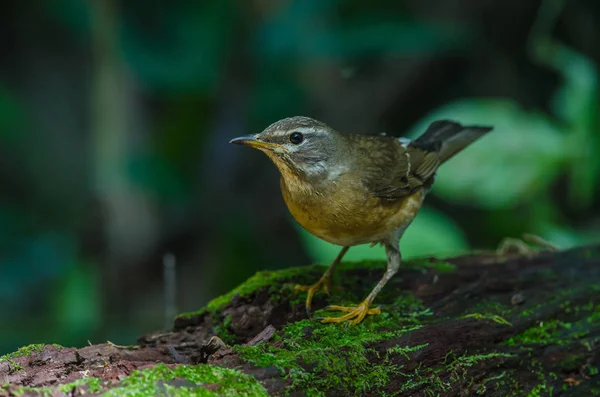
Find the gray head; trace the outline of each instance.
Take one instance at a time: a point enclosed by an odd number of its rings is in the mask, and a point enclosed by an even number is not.
[[[230,143],[240,144],[256,148],[266,153],[282,172],[292,172],[307,177],[314,177],[326,175],[327,171],[327,162],[335,152],[337,132],[322,122],[304,116],[297,116],[280,120],[270,125],[262,133],[233,139]]]

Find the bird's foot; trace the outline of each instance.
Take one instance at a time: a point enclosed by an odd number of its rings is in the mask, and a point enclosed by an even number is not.
[[[325,310],[346,312],[347,314],[337,317],[328,317],[320,319],[322,323],[339,323],[348,321],[347,325],[355,325],[359,323],[368,315],[380,315],[382,310],[378,307],[370,308],[370,301],[365,300],[357,306],[352,306],[348,307],[344,306],[331,305],[325,308]]]
[[[329,291],[333,288],[331,280],[331,277],[327,275],[323,275],[320,280],[316,283],[312,285],[295,285],[295,291],[307,291],[307,296],[305,305],[307,313],[310,315],[311,309],[312,300],[315,293],[321,290],[326,294],[329,295]]]

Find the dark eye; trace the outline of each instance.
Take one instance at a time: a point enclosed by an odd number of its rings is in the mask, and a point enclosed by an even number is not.
[[[296,145],[301,143],[304,139],[304,137],[302,133],[298,132],[294,132],[290,135],[289,139],[291,143]]]

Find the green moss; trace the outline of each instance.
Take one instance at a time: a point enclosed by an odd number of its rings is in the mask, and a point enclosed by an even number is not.
[[[123,379],[117,387],[110,389],[103,395],[108,396],[153,396],[158,395],[185,396],[267,396],[266,390],[260,385],[256,379],[239,371],[208,365],[187,366],[185,365],[170,367],[160,364],[155,367],[134,372],[129,376]]]
[[[453,264],[444,260],[432,258],[425,258],[421,259],[415,259],[408,261],[404,261],[402,264],[402,268],[422,271],[424,270],[431,269],[435,270],[441,273],[448,272],[452,272],[456,270],[456,265]],[[344,262],[339,266],[345,270],[368,269],[386,269],[386,262],[379,260],[364,260],[366,261]]]
[[[11,393],[18,397],[28,392],[34,392],[41,397],[50,397],[54,396],[57,389],[64,394],[69,395],[77,388],[86,386],[87,391],[91,393],[98,393],[102,391],[102,379],[90,377],[88,378],[82,378],[70,383],[60,385],[56,388],[48,387],[31,387],[25,386],[15,389],[10,389]]]
[[[32,344],[19,348],[17,351],[0,356],[0,362],[8,362],[11,368],[11,373],[23,370],[23,367],[19,364],[18,364],[12,359],[19,357],[28,356],[39,353],[45,348],[46,344]],[[51,345],[59,349],[63,347],[62,346],[55,344]]]
[[[24,368],[23,366],[17,363],[11,359],[9,359],[5,361],[7,361],[9,365],[9,372],[10,374],[23,370]]]
[[[430,367],[426,367],[419,365],[414,371],[407,373],[400,372],[400,376],[404,377],[400,392],[415,392],[420,391],[427,396],[437,396],[442,393],[454,390],[453,384],[460,382],[466,383],[468,389],[476,381],[470,377],[468,372],[470,368],[482,362],[491,360],[500,361],[515,357],[514,355],[506,353],[498,352],[484,354],[464,355],[456,357],[453,351],[447,354],[445,362],[441,365]],[[499,379],[505,375],[488,378],[488,382]]]
[[[447,363],[436,368],[419,367],[412,372],[404,372],[400,363],[404,360],[410,360],[410,354],[426,348],[428,344],[397,346],[388,349],[383,356],[370,349],[370,345],[377,342],[396,338],[421,328],[423,322],[428,320],[430,312],[411,294],[402,294],[390,305],[395,307],[379,316],[369,316],[359,325],[348,327],[332,326],[312,320],[305,320],[286,325],[274,339],[275,343],[256,346],[239,346],[233,347],[241,357],[260,367],[276,367],[283,376],[291,382],[291,390],[304,390],[310,395],[318,395],[334,390],[347,395],[361,395],[368,392],[385,388],[392,376],[403,378],[401,392],[412,392],[423,389],[426,395],[434,395],[451,390],[453,382],[464,380],[469,369],[474,365],[485,360],[504,359],[514,356],[502,352],[468,355],[447,359]],[[408,306],[413,309],[414,316],[406,315]]]
[[[584,353],[578,352],[568,352],[567,357],[563,359],[560,363],[561,369],[564,372],[575,372],[579,370],[586,362],[586,357]]]
[[[558,377],[555,373],[545,371],[541,362],[537,360],[531,360],[531,367],[530,371],[535,374],[539,381],[539,383],[531,389],[527,395],[527,397],[534,397],[551,396],[554,388],[549,384],[551,380],[557,381]]]
[[[537,385],[527,394],[527,397],[538,397],[552,395],[552,392],[553,388],[548,386],[546,383],[541,383]]]
[[[442,260],[427,258],[429,259],[413,260],[407,262],[403,265],[411,269],[418,270],[423,270],[432,269],[440,273],[445,273],[454,272],[457,266],[449,262]]]
[[[408,353],[414,352],[420,350],[429,346],[429,342],[425,344],[418,345],[412,346],[395,346],[391,348],[390,347],[387,351],[388,356],[391,354],[399,354],[403,356],[408,360],[410,360]]]
[[[428,368],[421,366],[405,372],[403,363],[410,359],[413,353],[428,347],[427,343],[392,347],[382,354],[370,349],[373,343],[398,337],[436,320],[429,309],[411,293],[387,288],[380,293],[375,303],[384,302],[381,316],[369,316],[359,325],[352,327],[325,325],[313,320],[305,320],[285,326],[274,338],[272,343],[255,346],[234,346],[240,356],[258,366],[277,368],[295,390],[305,391],[310,395],[320,395],[333,389],[347,395],[358,395],[385,388],[392,376],[401,379],[402,388],[399,392],[434,395],[455,390],[455,382],[480,393],[492,390],[506,391],[508,395],[543,395],[552,391],[550,380],[551,374],[532,367],[532,372],[538,374],[539,382],[535,387],[525,389],[514,380],[509,370],[502,372],[485,364],[490,370],[483,380],[475,378],[481,376],[481,367],[473,368],[476,364],[492,360],[505,360],[514,356],[500,351],[457,356],[450,354],[444,363]],[[600,308],[592,303],[581,306],[572,305],[583,291],[567,288],[532,307],[527,307],[534,299],[525,302],[525,308],[493,301],[483,301],[463,317],[492,322],[505,326],[512,326],[511,322],[522,312],[527,316],[542,316],[547,305],[559,305],[566,315],[584,310],[588,313],[584,320],[573,323],[557,319],[543,322],[536,321],[534,325],[505,342],[511,348],[529,349],[533,344],[566,344],[581,340],[588,332],[590,323],[597,324],[600,320]],[[224,317],[219,310],[228,304],[235,295],[246,297],[265,289],[276,299],[284,293],[297,297],[297,304],[304,300],[305,294],[291,295],[295,283],[309,284],[315,282],[325,270],[325,266],[315,265],[282,271],[258,273],[233,291],[212,301],[202,311],[181,315],[186,318],[209,312],[217,320],[216,333],[230,345],[236,340],[228,329],[230,319]],[[381,261],[342,263],[339,274],[344,291],[333,291],[329,301],[341,305],[355,305],[372,286],[365,282],[365,271],[352,271],[366,268],[370,278],[374,273],[370,269],[384,270],[386,264]],[[421,260],[408,262],[404,265],[415,270],[433,269],[440,272],[454,271],[455,265],[442,261]],[[339,312],[318,311],[317,315],[338,316]],[[551,278],[555,276],[549,272],[544,276]]]
[[[276,367],[290,382],[293,390],[302,390],[316,395],[331,390],[339,390],[347,394],[362,394],[369,391],[384,388],[394,374],[402,374],[401,368],[394,363],[409,358],[411,353],[426,348],[427,344],[390,348],[382,358],[369,347],[373,343],[394,338],[420,328],[426,323],[435,321],[430,310],[410,292],[383,289],[376,302],[388,302],[382,306],[383,313],[379,316],[368,316],[360,325],[349,327],[326,325],[314,320],[305,320],[286,325],[273,339],[274,344],[264,344],[257,346],[234,346],[241,357],[260,367]],[[284,282],[293,279],[296,283],[301,275],[307,283],[315,282],[325,269],[322,265],[273,273],[269,272],[259,273],[233,291],[212,301],[202,312],[216,312],[229,302],[234,295],[247,296],[262,288],[268,288],[271,294],[279,294]],[[365,286],[364,275],[358,276],[347,270],[360,269],[384,268],[385,264],[379,260],[342,264],[343,291],[334,291],[330,299],[340,305],[354,305],[365,296],[355,296],[371,286]],[[414,373],[406,374],[405,390],[414,390],[425,385],[432,390],[449,390],[449,386],[427,368],[422,368]],[[464,372],[476,361],[504,357],[502,353],[491,353],[490,355],[472,356],[470,360],[463,357],[455,359],[452,369],[455,373]],[[452,271],[456,267],[448,262],[425,260],[411,263],[411,269],[433,268],[439,271]],[[472,317],[491,320],[507,326],[511,324],[499,315],[480,315]],[[223,324],[216,326],[216,332],[220,335],[228,335],[226,318]],[[340,312],[328,312],[318,311],[317,316],[338,316]],[[198,315],[197,311],[186,316]]]
[[[158,395],[181,396],[268,396],[265,390],[255,378],[235,370],[207,365],[169,367],[161,363],[152,368],[136,371],[121,381],[118,386],[107,390],[102,394],[106,396],[137,396],[141,397]],[[46,387],[35,388],[31,387],[22,387],[10,391],[17,396],[30,392],[35,392],[38,396],[49,397],[55,395],[57,388],[61,393],[69,394],[79,387],[84,387],[88,393],[99,393],[103,391],[103,381],[98,378],[82,378],[70,383],[61,385],[56,388]]]
[[[231,324],[232,318],[231,316],[227,316],[223,322],[219,324],[215,328],[215,334],[224,342],[229,345],[236,343],[236,338],[234,334],[229,330],[229,325]]]
[[[377,389],[385,386],[397,368],[384,358],[380,364],[371,364],[367,357],[367,353],[376,354],[368,349],[368,344],[382,340],[390,339],[419,328],[419,326],[409,325],[402,327],[390,327],[393,322],[388,315],[380,318],[369,318],[359,325],[350,327],[337,327],[310,320],[303,320],[286,326],[277,338],[282,344],[278,346],[265,345],[253,346],[236,346],[235,348],[241,357],[260,367],[277,367],[292,383],[292,388],[306,391],[313,394],[333,389],[341,390],[348,394],[360,394],[372,389]]]
[[[0,356],[0,362],[9,360],[18,357],[27,356],[41,352],[45,348],[46,344],[32,344],[19,348],[17,351]],[[60,349],[63,347],[54,343],[52,346],[56,347],[56,348]]]
[[[468,309],[465,315],[468,316],[472,315],[472,318],[489,320],[493,321],[491,317],[498,316],[494,318],[500,321],[505,320],[510,323],[506,318],[512,318],[514,315],[514,311],[518,310],[516,306],[504,304],[494,300],[483,300],[476,303],[472,308]]]
[[[315,283],[328,267],[318,264],[308,266],[292,268],[275,271],[267,271],[259,272],[231,291],[210,301],[205,307],[197,311],[179,314],[178,317],[183,318],[190,318],[202,315],[208,312],[215,312],[227,305],[236,294],[242,297],[248,296],[257,291],[264,288],[268,289],[270,294],[276,295],[281,293],[282,285],[289,281],[294,280],[295,283]],[[455,265],[442,260],[428,259],[408,261],[402,266],[416,270],[434,269],[439,272],[450,272],[456,269]],[[345,262],[340,265],[340,269],[344,271],[360,269],[385,269],[386,264],[384,261],[370,260],[355,262]],[[303,299],[298,299],[295,303],[300,303]]]
[[[576,313],[581,319],[575,322],[569,322],[553,319],[538,322],[534,325],[521,333],[509,339],[506,343],[510,346],[521,346],[542,344],[543,345],[567,345],[578,341],[589,335],[591,325],[600,323],[600,305],[596,305],[592,302],[582,306],[573,306],[570,301],[565,301],[560,306],[565,314]],[[581,316],[583,312],[588,314]]]
[[[448,366],[451,368],[461,368],[470,367],[476,364],[486,360],[495,359],[504,359],[516,357],[514,354],[505,353],[497,352],[481,354],[468,355],[464,355],[457,358]]]
[[[183,313],[177,316],[183,318],[189,318],[201,315],[207,312],[215,312],[228,304],[235,295],[243,297],[251,295],[254,292],[263,288],[268,288],[271,294],[280,293],[281,284],[292,279],[299,282],[308,277],[306,275],[321,274],[325,271],[326,267],[321,265],[312,265],[310,266],[293,268],[276,271],[268,271],[258,272],[243,283],[231,291],[210,301],[204,308],[194,312]]]
[[[339,265],[337,269],[341,271],[355,270],[362,269],[376,269],[380,270],[386,268],[386,262],[381,260],[365,260],[363,261],[355,261],[343,262]]]
[[[59,388],[60,391],[66,394],[68,394],[78,387],[87,386],[88,391],[92,393],[99,393],[102,389],[102,380],[98,378],[82,378],[68,384],[60,385]]]
[[[498,315],[490,314],[472,313],[464,316],[461,318],[471,318],[481,320],[489,320],[495,322],[499,324],[508,326],[512,326],[512,324],[508,321],[502,317]]]
[[[529,317],[534,315],[542,311],[545,307],[558,304],[563,304],[571,298],[578,296],[581,292],[580,290],[573,288],[565,288],[553,293],[551,297],[542,303],[537,304],[527,308],[520,311],[520,317]]]
[[[266,289],[272,301],[282,300],[292,305],[304,303],[306,295],[302,293],[295,293],[294,288],[297,283],[308,284],[316,282],[326,269],[326,266],[316,265],[305,267],[295,268],[273,272],[259,272],[232,291],[211,301],[208,305],[199,311],[180,314],[178,318],[189,318],[202,315],[209,315],[214,325],[214,333],[230,346],[236,343],[236,337],[230,332],[229,323],[230,319],[222,315],[222,309],[229,304],[234,296],[246,297],[250,296],[258,291]],[[340,305],[354,305],[366,296],[365,288],[369,290],[374,286],[364,282],[364,275],[347,271],[354,269],[366,269],[377,266],[378,270],[386,265],[380,261],[364,261],[353,263],[343,263],[340,277],[344,288],[331,291],[330,301]],[[410,323],[415,324],[420,323],[420,318],[429,316],[433,314],[411,293],[406,291],[400,293],[390,289],[384,289],[377,298],[375,304],[382,302],[391,302],[382,306],[382,311],[398,313],[397,318],[401,317],[404,324]]]
[[[503,361],[510,358],[516,357],[515,355],[502,352],[496,352],[481,354],[474,354],[470,355],[466,354],[450,359],[448,358],[455,355],[451,352],[446,358],[446,361],[444,370],[450,374],[450,379],[452,382],[463,381],[467,380],[468,371],[470,368],[485,361],[492,360]]]
[[[503,380],[506,374],[506,370],[497,375],[489,377],[485,379],[481,382],[475,392],[479,395],[486,395],[489,389],[491,389],[495,386],[496,391],[502,384],[498,381]]]
[[[506,344],[510,346],[518,346],[534,344],[544,344],[544,345],[556,343],[557,344],[564,344],[569,343],[568,341],[560,338],[560,334],[562,330],[567,330],[568,324],[558,320],[553,319],[547,321],[541,322],[519,334],[509,339]]]
[[[413,392],[422,391],[423,394],[429,396],[437,396],[445,392],[457,389],[453,385],[458,382],[463,383],[463,387],[468,389],[474,384],[475,380],[469,374],[469,369],[475,365],[484,361],[491,360],[499,360],[503,361],[508,358],[514,357],[513,355],[499,352],[494,353],[456,356],[453,352],[449,352],[445,361],[440,365],[429,367],[419,366],[411,373],[401,373],[404,378],[402,392]],[[489,378],[489,381],[500,378],[501,376]]]
[[[276,367],[291,382],[292,388],[306,391],[311,395],[334,389],[343,391],[348,394],[361,394],[369,390],[383,388],[398,368],[389,361],[390,355],[403,353],[393,349],[384,356],[378,358],[378,364],[372,364],[368,357],[379,354],[369,349],[369,345],[375,342],[394,338],[423,327],[418,322],[429,317],[430,313],[414,295],[406,291],[398,295],[382,314],[377,316],[369,316],[361,323],[355,326],[334,326],[314,320],[304,320],[288,324],[275,337],[276,345],[242,346],[234,347],[241,357],[261,367]],[[426,346],[404,346],[404,355]],[[320,316],[338,316],[340,312],[328,312],[324,310],[316,312]],[[346,303],[339,298],[345,295],[341,294],[335,297],[340,304]],[[352,302],[357,297],[347,296]]]

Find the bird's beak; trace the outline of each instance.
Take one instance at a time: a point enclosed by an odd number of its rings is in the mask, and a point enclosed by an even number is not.
[[[261,144],[264,145],[264,142],[261,142],[256,139],[254,135],[247,135],[249,136],[244,136],[235,138],[229,141],[230,144],[235,144],[247,146],[256,147],[261,146]]]
[[[247,135],[249,136],[244,136],[232,139],[228,143],[242,145],[252,147],[259,149],[275,149],[277,148],[286,150],[285,146],[280,145],[257,140],[255,135]]]

